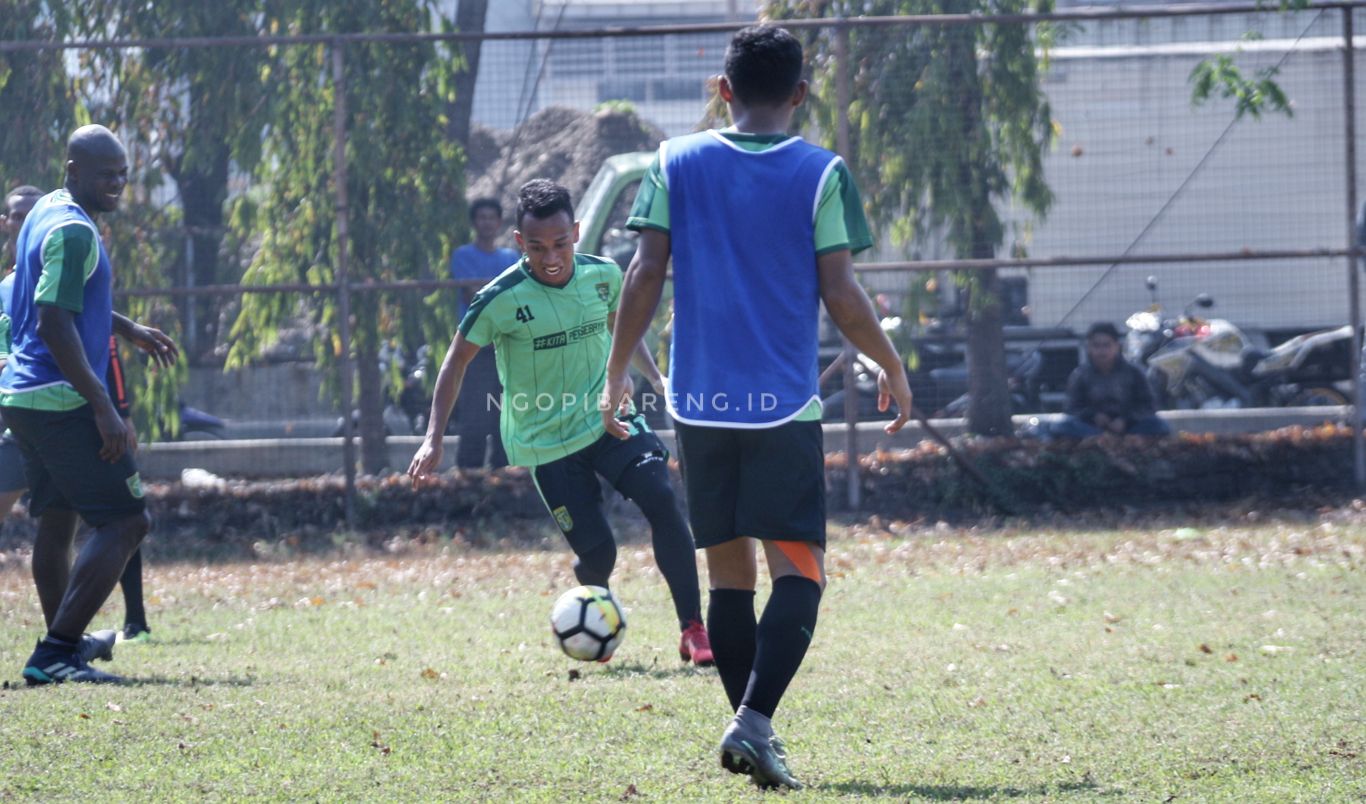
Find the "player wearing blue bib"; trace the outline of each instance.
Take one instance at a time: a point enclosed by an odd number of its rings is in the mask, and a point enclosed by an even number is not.
[[[131,452],[135,444],[102,379],[108,366],[111,334],[118,334],[148,353],[158,365],[171,366],[179,355],[175,344],[165,335],[112,312],[112,269],[92,216],[117,209],[128,175],[127,152],[108,129],[96,125],[79,128],[68,139],[65,187],[39,199],[24,222],[16,242],[15,280],[8,310],[11,321],[11,351],[0,380],[0,407],[21,449],[31,492],[30,513],[39,519],[33,559],[34,577],[45,612],[52,611],[47,630],[22,672],[28,684],[118,681],[117,677],[90,668],[79,647],[84,630],[108,596],[149,527],[140,479]],[[68,562],[78,516],[93,528],[73,565]]]
[[[735,716],[721,738],[721,765],[734,773],[748,773],[759,786],[800,788],[786,765],[786,753],[770,722],[810,643],[825,582],[824,460],[817,381],[817,327],[821,300],[840,331],[881,366],[879,409],[895,398],[900,414],[886,429],[895,433],[908,419],[912,399],[902,361],[882,330],[868,298],[853,276],[851,254],[872,244],[851,177],[838,156],[785,133],[807,92],[798,40],[781,28],[760,25],[737,32],[728,49],[718,91],[728,105],[735,128],[674,138],[661,145],[659,159],[643,181],[629,225],[642,233],[624,284],[604,389],[603,420],[610,434],[625,436],[611,414],[625,393],[628,360],[652,320],[672,258],[675,314],[668,399],[675,417],[695,543],[706,551],[711,586],[707,621],[715,662]],[[756,541],[762,542],[773,587],[761,619],[755,619]]]

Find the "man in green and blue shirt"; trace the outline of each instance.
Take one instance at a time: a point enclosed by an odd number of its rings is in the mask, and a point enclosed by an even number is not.
[[[756,26],[739,31],[730,41],[717,91],[728,106],[735,128],[671,138],[660,146],[658,163],[642,185],[628,225],[642,233],[626,278],[603,396],[607,410],[628,392],[627,366],[658,305],[671,259],[673,264],[674,316],[668,397],[685,473],[689,513],[698,546],[706,550],[711,588],[707,620],[719,674],[734,715],[720,742],[721,765],[765,787],[800,787],[770,722],[812,639],[825,582],[824,460],[818,391],[817,336],[820,302],[852,344],[879,364],[880,410],[895,398],[900,414],[886,429],[893,433],[909,419],[911,395],[901,360],[879,325],[868,298],[853,276],[851,255],[872,243],[852,179],[839,156],[787,134],[795,110],[807,94],[801,46],[789,32],[774,26]],[[757,622],[754,607],[759,542],[763,546],[773,590]],[[603,426],[617,438],[629,435],[606,415]]]
[[[440,467],[446,423],[468,366],[484,346],[493,346],[503,390],[499,427],[510,464],[529,468],[544,502],[576,555],[575,574],[581,584],[607,587],[616,557],[616,543],[603,511],[599,475],[639,506],[651,525],[654,555],[671,592],[681,630],[680,657],[698,664],[711,664],[711,651],[701,619],[697,572],[691,535],[679,511],[669,479],[666,450],[639,413],[622,417],[630,437],[619,439],[608,436],[597,409],[623,276],[614,261],[573,252],[579,231],[567,189],[543,179],[530,181],[519,190],[516,239],[526,255],[476,294],[445,357],[437,379],[426,438],[410,465],[409,474],[419,481]],[[656,388],[663,390],[663,380],[644,347],[636,350],[637,364]]]
[[[39,519],[33,562],[34,578],[45,612],[52,611],[47,630],[22,672],[30,685],[69,681],[110,682],[118,677],[92,669],[79,651],[83,632],[114,586],[149,527],[140,477],[132,457],[133,438],[113,403],[103,378],[109,359],[111,334],[118,334],[148,353],[159,366],[171,366],[179,355],[175,344],[164,334],[113,312],[112,269],[92,216],[117,209],[129,173],[123,144],[103,125],[78,128],[67,141],[66,186],[38,200],[18,233],[13,294],[7,309],[11,320],[11,352],[0,379],[0,407],[21,449],[31,492],[30,513]],[[92,533],[72,565],[68,558],[79,517],[92,527]]]

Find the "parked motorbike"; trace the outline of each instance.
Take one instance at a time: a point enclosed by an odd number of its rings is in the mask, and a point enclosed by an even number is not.
[[[219,439],[225,438],[226,421],[218,417],[188,405],[181,400],[178,405],[180,420],[180,438],[184,438],[187,433],[201,433]]]
[[[1212,308],[1214,301],[1208,294],[1198,294],[1177,319],[1163,318],[1155,277],[1149,277],[1146,283],[1154,301],[1148,309],[1129,316],[1123,352],[1129,362],[1146,370],[1159,408],[1204,409],[1227,407],[1265,407],[1346,404],[1346,397],[1334,386],[1349,379],[1351,332],[1350,326],[1307,333],[1268,350],[1257,349],[1241,329],[1225,319],[1200,317],[1195,310]]]

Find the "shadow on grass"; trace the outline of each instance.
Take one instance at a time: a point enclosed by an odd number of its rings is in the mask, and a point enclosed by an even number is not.
[[[209,687],[255,687],[255,679],[251,677],[225,677],[221,678],[189,677],[170,677],[153,675],[151,676],[127,677],[117,686],[132,687],[172,686],[188,688]]]
[[[186,688],[211,687],[255,687],[255,679],[251,677],[197,678],[154,676],[122,677],[121,681],[108,684],[91,685],[80,682],[65,682],[77,687],[95,686],[113,688],[140,687],[182,687]],[[66,684],[49,684],[29,685],[23,678],[16,681],[4,681],[3,691],[8,692],[16,692],[39,691],[62,687]]]
[[[1009,787],[962,785],[926,785],[909,784],[889,785],[870,782],[845,782],[827,785],[815,785],[808,789],[870,797],[893,798],[901,800],[910,798],[937,801],[997,800],[1017,798],[1048,798],[1064,795],[1076,795],[1088,798],[1123,795],[1122,791],[1110,789],[1100,789],[1092,780],[1057,784],[1044,784],[1026,787]]]
[[[714,668],[703,668],[684,663],[668,664],[652,663],[648,665],[638,662],[627,661],[619,663],[611,663],[603,669],[603,674],[617,678],[646,677],[653,679],[668,679],[698,675],[714,675]]]

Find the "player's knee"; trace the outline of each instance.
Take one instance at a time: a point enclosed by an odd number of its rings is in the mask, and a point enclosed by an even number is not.
[[[131,543],[134,547],[141,542],[144,536],[150,531],[153,521],[150,513],[145,509],[115,523],[113,527],[123,538]]]
[[[635,503],[648,518],[653,514],[677,511],[677,499],[668,475],[667,465],[662,454],[652,453],[640,457],[638,461],[628,468],[619,489]]]
[[[757,563],[752,543],[744,539],[737,539],[722,544],[706,548],[709,586],[714,589],[730,589],[755,590],[757,583]]]
[[[574,565],[575,576],[581,584],[606,587],[614,567],[616,556],[616,546],[613,540],[609,538],[603,540],[596,546],[577,555]]]

